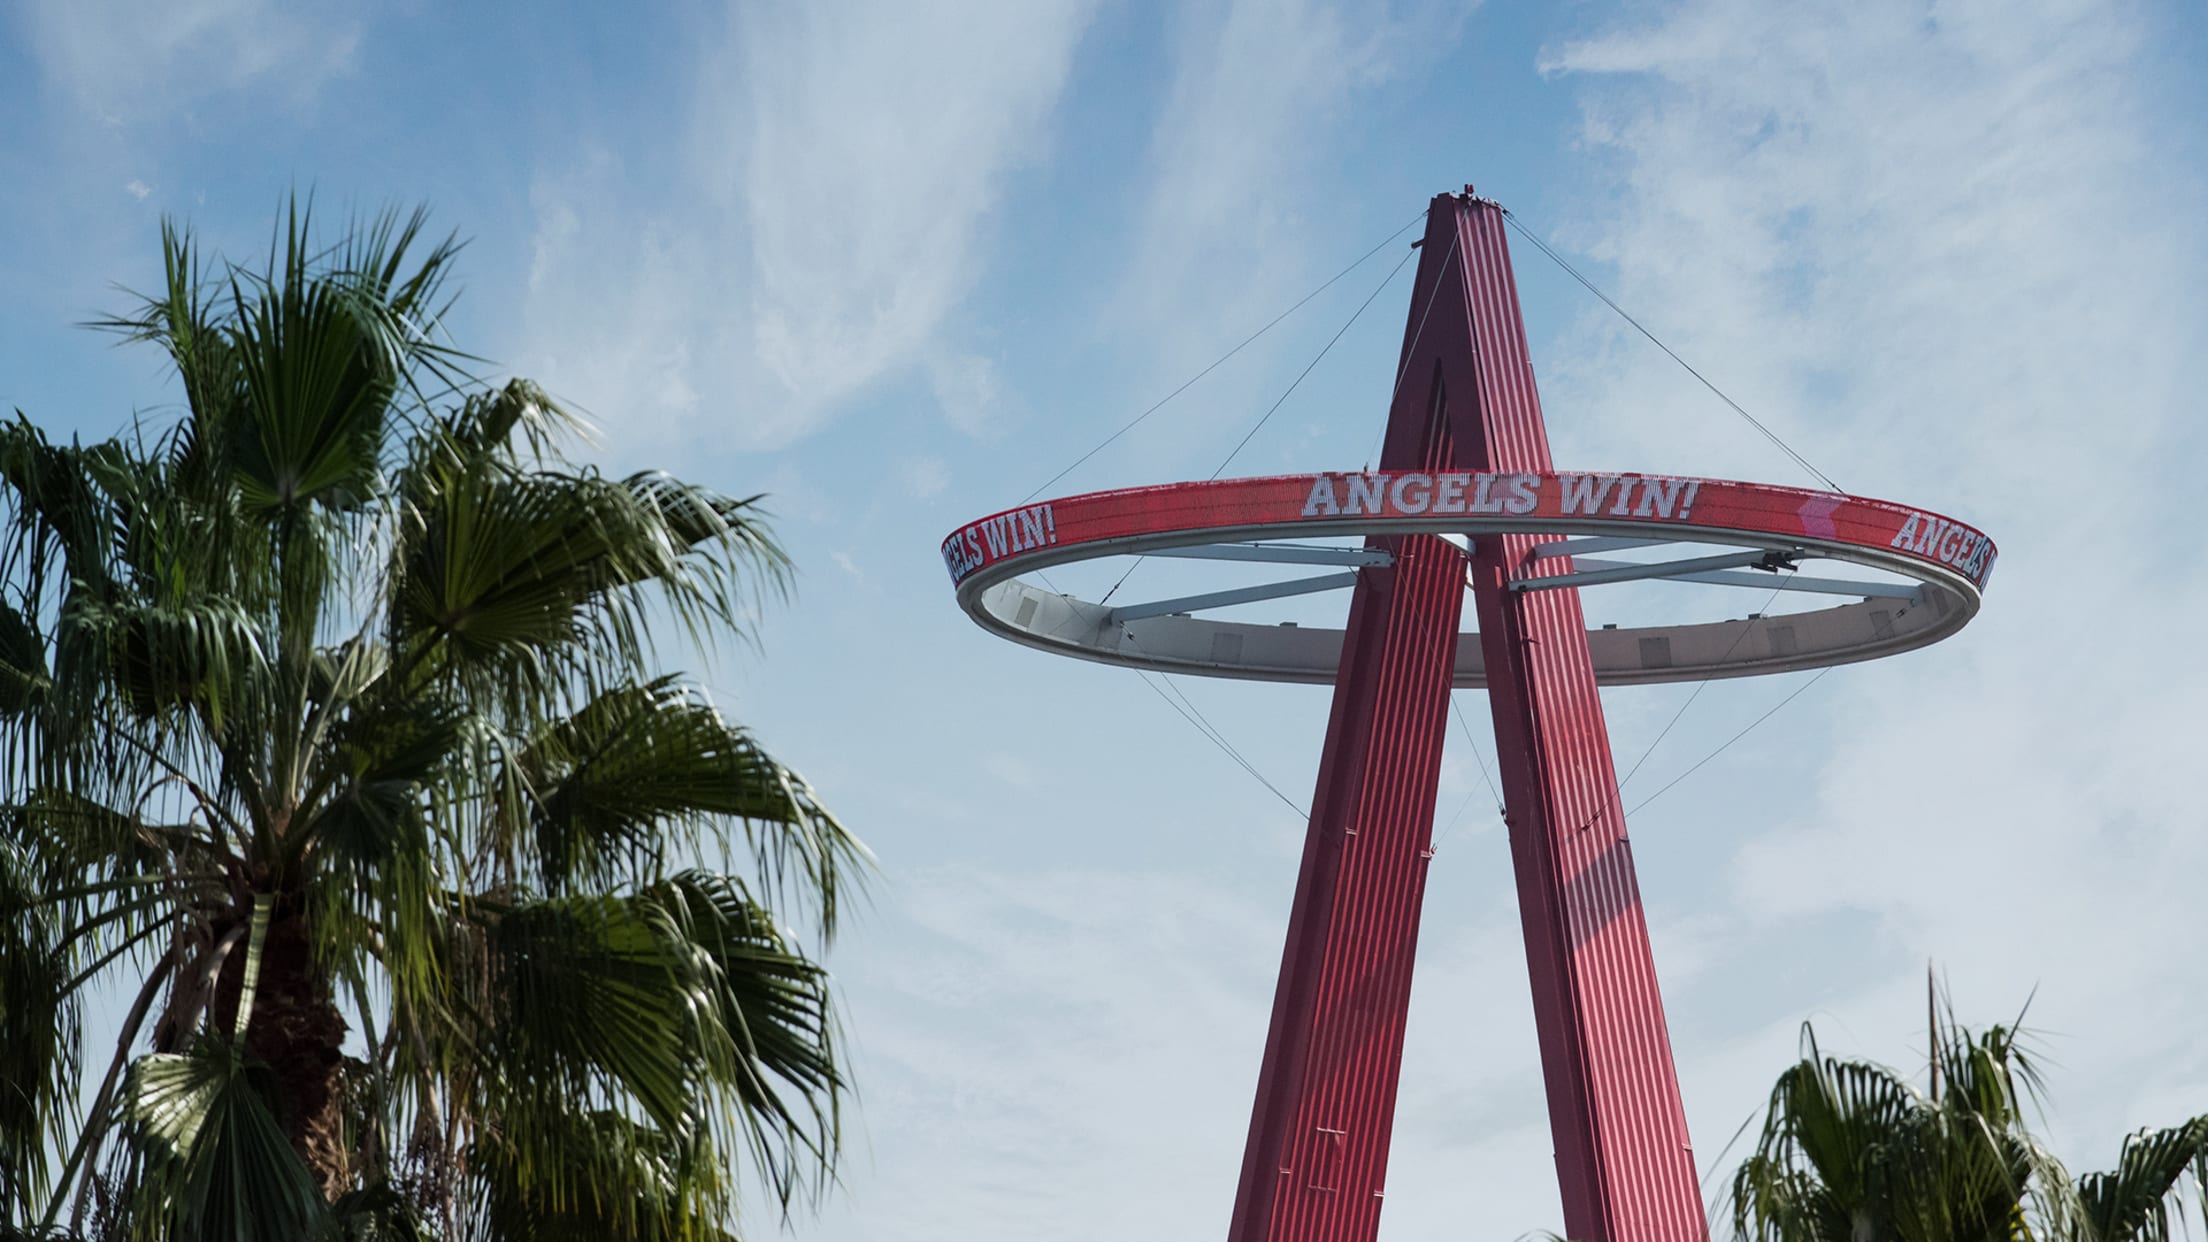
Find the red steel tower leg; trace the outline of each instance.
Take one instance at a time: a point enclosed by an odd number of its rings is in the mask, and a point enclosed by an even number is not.
[[[1513,592],[1506,585],[1538,537],[1514,536],[1476,539],[1471,572],[1524,931],[1567,1234],[1591,1242],[1682,1242],[1706,1237],[1706,1226],[1604,719],[1576,590]],[[1459,406],[1453,429],[1475,469],[1545,471],[1552,465],[1508,254],[1502,210],[1490,202],[1453,202],[1462,277],[1445,283],[1432,319],[1469,337],[1439,345],[1445,384],[1476,395]],[[1461,294],[1468,312],[1444,313],[1448,299]]]
[[[1233,1242],[1373,1238],[1377,1232],[1415,948],[1463,593],[1463,558],[1458,549],[1431,535],[1369,540],[1395,556],[1392,564],[1362,571],[1353,599],[1230,1236]],[[1383,469],[1453,469],[1448,410],[1422,385],[1398,392],[1380,458]],[[1420,266],[1420,285],[1438,275],[1440,252],[1429,246]]]
[[[1371,1242],[1377,1235],[1465,572],[1457,549],[1429,535],[1372,540],[1396,556],[1391,566],[1365,570],[1355,591],[1230,1234],[1231,1242]],[[1576,591],[1511,592],[1506,585],[1534,538],[1479,538],[1470,565],[1493,712],[1568,1236],[1586,1242],[1685,1242],[1705,1236],[1696,1178]],[[1549,470],[1549,455],[1498,207],[1469,196],[1437,196],[1428,220],[1381,469]]]

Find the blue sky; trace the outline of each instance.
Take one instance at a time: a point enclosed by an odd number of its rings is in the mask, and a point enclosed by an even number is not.
[[[591,411],[611,466],[663,466],[734,492],[766,491],[805,574],[796,600],[761,616],[758,646],[703,670],[729,708],[808,774],[883,859],[873,910],[835,949],[863,1091],[845,1191],[795,1233],[834,1240],[1211,1238],[1225,1229],[1303,826],[1129,672],[1053,659],[987,638],[955,609],[934,545],[954,525],[1011,504],[1417,212],[1432,193],[1473,181],[1552,239],[1650,326],[1848,489],[1955,513],[2003,545],[1984,616],[1949,644],[1834,674],[1635,816],[1636,851],[1698,1153],[1710,1163],[1816,1018],[1827,1045],[1912,1066],[1921,1055],[1924,961],[1938,960],[1967,1019],[2005,1021],[2028,994],[2055,1061],[2053,1133],[2076,1166],[2104,1167],[2125,1129],[2208,1111],[2208,1001],[2197,966],[2208,830],[2194,778],[2208,673],[2188,652],[2208,595],[2198,533],[2208,356],[2199,225],[2208,22],[2183,3],[1400,3],[664,5],[654,14],[559,6],[51,3],[17,5],[0,48],[0,405],[93,437],[177,399],[154,359],[75,327],[155,280],[163,213],[248,256],[294,186],[331,214],[423,200],[470,242],[454,338]],[[1383,1236],[1510,1239],[1558,1215],[1505,845],[1463,738],[1450,742]],[[1789,462],[1527,246],[1515,255],[1557,456],[1565,464],[1802,483]],[[1390,250],[1058,484],[1062,492],[1208,475],[1386,273]],[[1400,274],[1234,462],[1236,473],[1354,468],[1370,453],[1409,296]],[[1800,684],[1785,678],[1715,684],[1655,743],[1691,688],[1622,689],[1605,697],[1632,804],[1700,761]],[[1180,687],[1292,801],[1307,799],[1327,704],[1323,689],[1194,681]]]

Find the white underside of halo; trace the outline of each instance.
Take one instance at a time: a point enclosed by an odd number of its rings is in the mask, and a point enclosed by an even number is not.
[[[1968,581],[1909,557],[1836,541],[1704,528],[1675,531],[1673,539],[1649,539],[1644,526],[1581,519],[1534,547],[1512,579],[1513,589],[1600,589],[1616,582],[1667,581],[1850,597],[1850,602],[1800,612],[1693,623],[1589,629],[1588,645],[1597,680],[1604,685],[1649,684],[1790,672],[1878,658],[1934,643],[1961,628],[1977,611],[1980,593]],[[1246,540],[1221,539],[1222,532],[1138,538],[982,571],[960,586],[961,603],[979,624],[1009,639],[1056,654],[1139,668],[1224,678],[1326,684],[1334,681],[1344,639],[1341,628],[1293,623],[1266,624],[1204,616],[1205,611],[1352,587],[1362,571],[1388,563],[1382,550],[1288,541],[1314,532],[1249,531]],[[1051,564],[1114,555],[1323,566],[1328,572],[1271,583],[1113,606],[1050,590],[1017,576]],[[1432,533],[1468,551],[1479,530],[1435,530],[1436,523],[1385,520],[1332,529],[1325,534]],[[1453,684],[1460,689],[1485,686],[1484,663],[1478,634],[1464,633],[1458,643]],[[1828,577],[1792,572],[1805,559],[1838,561],[1886,572],[1899,581]],[[1661,558],[1667,543],[1740,549],[1714,556],[1618,561],[1585,554],[1632,549]]]

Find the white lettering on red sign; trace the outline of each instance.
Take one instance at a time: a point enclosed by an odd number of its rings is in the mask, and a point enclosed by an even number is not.
[[[1422,519],[1539,514],[1568,519],[1692,524],[1702,481],[1689,478],[1610,473],[1563,473],[1552,475],[1518,472],[1391,471],[1312,475],[1300,512],[1303,519]],[[940,549],[954,582],[1000,560],[1060,543],[1052,503],[1024,507],[971,523],[945,539]],[[1929,513],[1878,507],[1883,513],[1902,512],[1906,519],[1890,540],[1890,548],[1945,565],[1981,586],[1987,581],[1996,554],[1990,539],[1968,527]],[[1843,512],[1846,498],[1830,497],[1799,507],[1801,533],[1824,539],[1840,537],[1833,524],[1835,512]],[[1726,529],[1734,525],[1739,502],[1719,492],[1725,503],[1703,521]],[[1076,539],[1093,538],[1085,522]],[[1859,525],[1865,514],[1841,519]]]
[[[1946,564],[1982,586],[1988,574],[1995,554],[1990,540],[1981,534],[1943,518],[1913,511],[1890,542],[1890,546]]]
[[[1045,503],[997,515],[966,526],[944,541],[941,550],[953,580],[957,581],[987,563],[1008,555],[1058,543],[1052,504]]]
[[[1409,516],[1530,514],[1540,507],[1545,479],[1539,474],[1514,472],[1402,472],[1390,474],[1317,475],[1302,510],[1302,517]],[[1701,483],[1693,479],[1607,474],[1565,474],[1557,476],[1561,514],[1602,515],[1607,502],[1609,516],[1688,520]]]

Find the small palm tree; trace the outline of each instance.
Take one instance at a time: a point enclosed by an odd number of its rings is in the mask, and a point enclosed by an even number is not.
[[[413,1236],[422,1231],[482,1238],[729,1238],[745,1185],[763,1185],[784,1210],[833,1176],[845,1082],[827,976],[817,960],[866,855],[802,781],[655,659],[655,642],[711,643],[742,631],[757,594],[783,588],[789,568],[753,504],[654,473],[612,478],[560,454],[571,422],[531,384],[482,385],[437,333],[454,244],[425,241],[421,214],[379,217],[323,249],[295,204],[260,270],[207,262],[186,232],[164,229],[165,286],[109,328],[167,351],[182,391],[180,416],[98,444],[55,443],[22,417],[0,428],[0,1227],[184,1239]],[[96,994],[120,997],[115,1045],[87,1062],[85,1011]],[[775,912],[804,921],[803,944]]]
[[[1882,1065],[1824,1056],[1805,1024],[1802,1060],[1782,1074],[1772,1093],[1757,1147],[1735,1173],[1731,1193],[1733,1225],[1738,1238],[1770,1242],[2165,1242],[2184,1207],[2179,1197],[2190,1172],[2197,1187],[2208,1186],[2208,1115],[2166,1130],[2138,1132],[2124,1141],[2116,1171],[2074,1179],[2029,1130],[2027,1113],[2040,1095],[2040,1078],[2014,1027],[1997,1026],[1975,1035],[1948,1015],[1935,1021],[1931,1089],[1926,1093]]]

